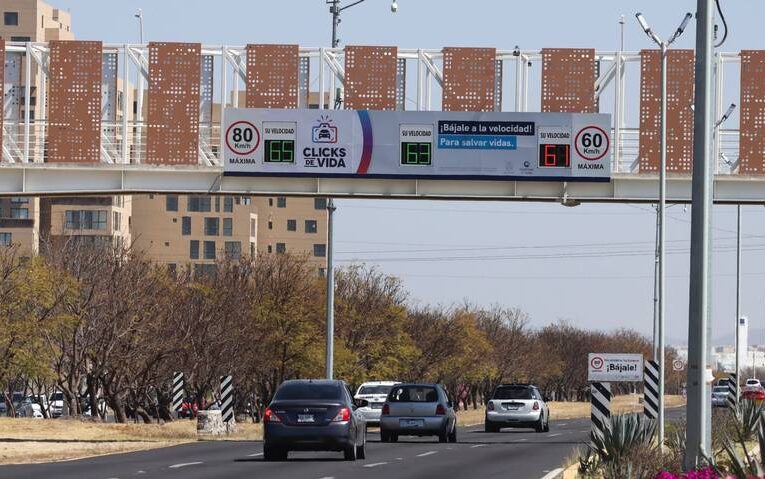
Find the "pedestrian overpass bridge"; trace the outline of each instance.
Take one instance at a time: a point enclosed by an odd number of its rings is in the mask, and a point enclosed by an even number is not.
[[[2,157],[0,161],[0,196],[171,193],[326,196],[364,198],[483,199],[562,202],[571,206],[583,202],[655,202],[658,195],[659,131],[659,57],[657,49],[637,52],[555,48],[531,51],[475,48],[409,49],[391,47],[306,48],[294,45],[213,46],[185,43],[115,44],[81,41],[55,41],[48,43],[3,43],[4,113],[2,120]],[[597,112],[612,114],[611,182],[491,181],[408,179],[225,177],[221,159],[221,112],[230,107],[275,108],[336,108],[386,110]],[[735,114],[714,131],[715,202],[721,203],[765,203],[765,51],[747,51],[715,54],[714,106],[719,119],[732,101],[739,105]],[[693,50],[673,50],[669,54],[668,115],[668,202],[690,202],[691,193],[692,119],[694,61]]]

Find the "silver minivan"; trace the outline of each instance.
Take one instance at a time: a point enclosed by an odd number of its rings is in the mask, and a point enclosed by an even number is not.
[[[456,415],[451,401],[443,387],[437,384],[398,384],[392,388],[383,406],[380,419],[380,431],[382,442],[396,442],[401,435],[422,436],[438,436],[440,442],[457,442],[457,436]]]

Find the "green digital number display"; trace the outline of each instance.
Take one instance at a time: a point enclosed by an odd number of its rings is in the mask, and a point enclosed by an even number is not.
[[[414,166],[428,166],[432,165],[432,146],[431,142],[401,142],[401,165]]]
[[[265,140],[264,144],[265,148],[265,163],[294,163],[295,159],[294,150],[295,152],[295,144],[294,140]]]

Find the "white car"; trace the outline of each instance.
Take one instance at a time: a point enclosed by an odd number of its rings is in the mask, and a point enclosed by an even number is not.
[[[755,378],[751,378],[746,380],[745,387],[753,387],[757,388],[762,387],[760,380]]]
[[[383,406],[392,387],[402,383],[394,381],[376,381],[374,382],[366,382],[361,385],[354,396],[355,400],[361,399],[365,400],[370,404],[359,409],[367,423],[377,425],[380,423],[380,419]]]
[[[41,406],[35,402],[35,397],[29,396],[24,398],[17,408],[17,416],[27,418],[40,419],[44,418]]]
[[[49,406],[50,416],[53,418],[57,418],[61,416],[63,412],[64,400],[64,396],[62,391],[56,391],[50,395],[49,402]]]
[[[547,405],[536,386],[525,384],[508,384],[498,386],[487,404],[485,419],[485,432],[499,432],[502,427],[525,428],[533,428],[538,432],[549,432],[549,421],[550,413]]]

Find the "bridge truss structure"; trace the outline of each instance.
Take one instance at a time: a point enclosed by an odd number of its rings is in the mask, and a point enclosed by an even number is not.
[[[79,41],[55,41],[48,43],[0,43],[4,58],[4,107],[0,169],[0,196],[164,193],[322,196],[372,198],[478,199],[577,202],[656,202],[658,191],[659,125],[659,57],[657,49],[634,52],[581,49],[506,50],[483,48],[408,49],[393,47],[308,48],[292,45],[210,46],[188,43],[113,44]],[[606,183],[529,181],[492,181],[331,178],[245,178],[224,176],[221,162],[220,113],[228,107],[287,108],[337,108],[395,110],[599,112],[612,114],[612,180]],[[719,118],[731,100],[739,105],[740,121],[733,119],[715,131],[715,201],[719,203],[765,203],[765,50],[715,54],[715,106]],[[694,51],[674,50],[669,55],[668,202],[690,202]]]

